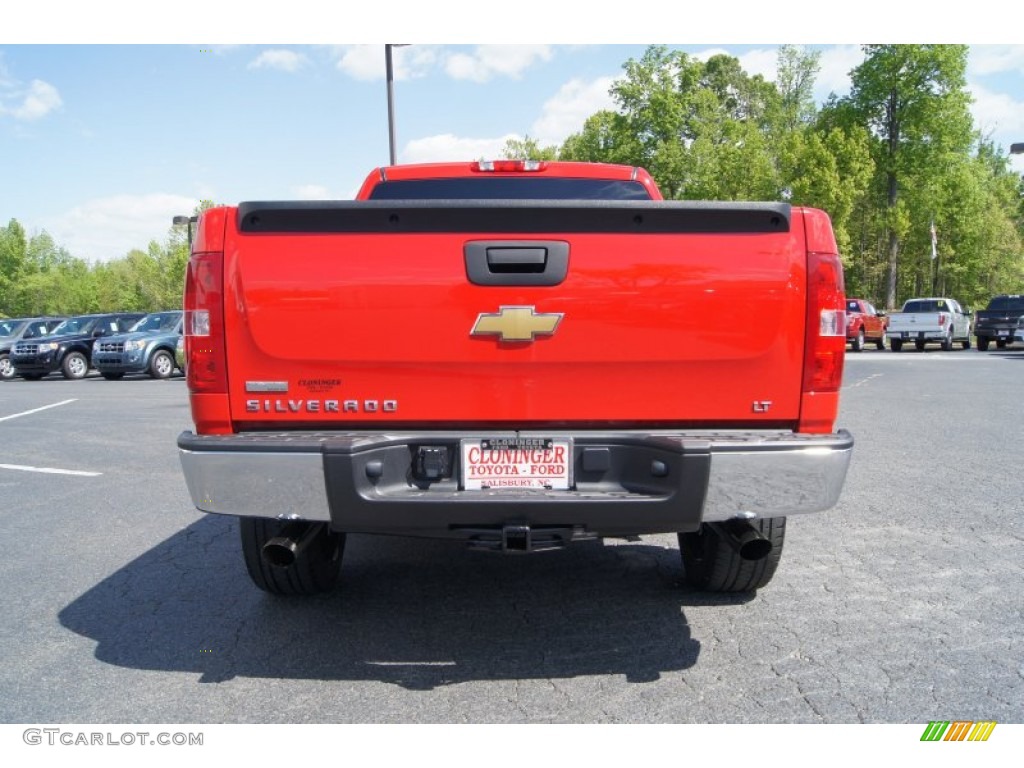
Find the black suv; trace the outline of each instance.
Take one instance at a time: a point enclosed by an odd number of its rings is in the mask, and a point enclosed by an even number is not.
[[[91,367],[93,341],[97,338],[129,330],[146,313],[134,312],[129,313],[112,313],[76,316],[65,320],[43,339],[19,342],[14,346],[10,359],[15,375],[32,380],[40,379],[53,371],[60,370],[66,379],[80,379],[85,377]]]
[[[66,318],[45,316],[39,317],[7,318],[0,321],[0,380],[14,379],[15,375],[9,356],[15,344],[23,340],[27,341],[41,338],[47,335]]]

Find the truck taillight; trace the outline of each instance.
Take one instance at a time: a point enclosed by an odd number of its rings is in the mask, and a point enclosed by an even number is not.
[[[187,267],[184,296],[186,368],[190,391],[199,394],[222,394],[227,392],[226,360],[224,338],[223,311],[223,254],[219,252],[192,253]]]
[[[944,326],[947,320],[947,315],[944,313],[939,313],[938,318],[938,323],[940,326]]]
[[[799,431],[816,432],[832,431],[832,423],[825,423],[809,412],[809,402],[817,396],[830,395],[834,397],[841,387],[846,347],[845,329],[846,321],[843,270],[837,254],[810,252],[808,256],[808,291],[804,366],[802,391],[805,404]],[[822,418],[827,413],[826,409],[822,413]]]
[[[471,170],[479,172],[537,172],[545,170],[548,164],[544,161],[530,160],[497,160],[495,161],[482,161],[474,162],[471,166]]]

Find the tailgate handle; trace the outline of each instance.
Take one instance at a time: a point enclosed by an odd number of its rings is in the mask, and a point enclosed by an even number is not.
[[[547,260],[547,250],[543,248],[504,248],[488,247],[486,250],[488,267],[492,273],[543,273]]]
[[[479,285],[516,286],[543,286],[558,285],[566,279],[568,266],[569,244],[564,241],[471,241],[465,244],[464,251],[467,276],[470,282]]]

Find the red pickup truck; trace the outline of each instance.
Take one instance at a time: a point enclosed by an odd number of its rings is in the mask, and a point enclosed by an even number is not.
[[[872,304],[862,299],[848,298],[846,302],[846,337],[853,351],[859,352],[863,350],[865,343],[869,341],[875,344],[877,349],[884,350],[885,346],[885,336],[888,325],[888,319],[885,313],[879,313]]]
[[[200,511],[239,516],[244,560],[256,586],[278,594],[309,594],[334,586],[348,532],[454,538],[485,551],[526,552],[560,547],[579,539],[677,532],[687,582],[714,591],[748,591],[767,585],[779,563],[787,515],[824,511],[837,503],[854,443],[849,433],[835,429],[846,341],[843,275],[829,218],[821,211],[776,203],[666,202],[644,169],[612,165],[504,161],[377,168],[352,202],[249,202],[205,211],[199,221],[185,280],[186,364],[194,430],[181,433],[177,445],[192,501]],[[768,333],[751,334],[736,318],[741,311]]]

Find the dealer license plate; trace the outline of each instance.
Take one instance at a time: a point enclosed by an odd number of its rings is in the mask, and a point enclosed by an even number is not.
[[[572,441],[568,439],[530,438],[494,438],[490,439],[466,439],[461,442],[461,465],[462,487],[467,490],[492,489],[569,489],[571,485],[572,455]]]

